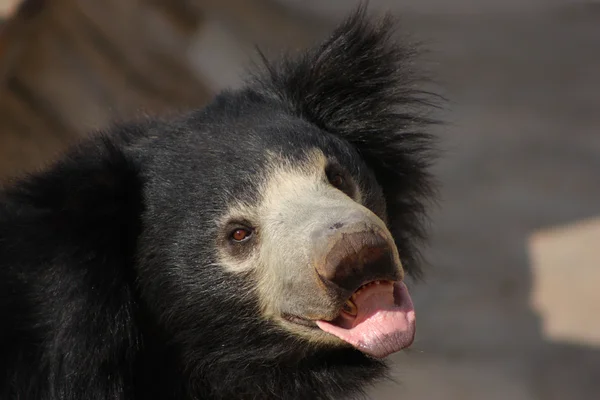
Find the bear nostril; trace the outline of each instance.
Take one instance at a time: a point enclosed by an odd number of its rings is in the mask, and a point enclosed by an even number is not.
[[[334,224],[328,229],[333,230],[334,230],[342,228],[344,225],[344,223],[340,222],[338,222]]]
[[[387,249],[380,247],[367,247],[362,250],[360,254],[360,259],[363,264],[370,264],[375,262],[383,256],[383,254]]]
[[[342,233],[338,231],[318,245],[317,243],[315,268],[321,279],[330,283],[344,290],[353,291],[366,282],[373,280],[399,280],[402,276],[401,268],[394,251],[393,245],[387,241],[382,236],[370,231],[347,233]],[[327,252],[322,254],[319,250]]]

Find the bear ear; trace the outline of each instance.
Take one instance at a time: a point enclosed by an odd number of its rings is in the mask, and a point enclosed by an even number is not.
[[[366,150],[384,153],[388,143],[400,140],[404,136],[419,132],[436,121],[427,117],[431,110],[439,105],[441,97],[422,89],[429,81],[426,75],[417,65],[417,57],[421,50],[417,43],[413,43],[398,33],[396,21],[389,14],[380,19],[372,19],[368,17],[365,6],[361,6],[332,32],[330,37],[319,45],[299,54],[284,57],[278,62],[269,62],[262,54],[263,68],[252,75],[250,86],[265,97],[277,100],[287,111],[305,119],[322,129],[339,136]]]
[[[434,138],[428,132],[429,127],[437,122],[429,117],[430,113],[445,101],[442,97],[422,89],[430,81],[417,67],[416,57],[420,51],[418,46],[410,43],[394,32],[396,23],[390,16],[374,21],[368,19],[365,7],[361,7],[339,26],[327,40],[320,45],[295,57],[289,57],[278,63],[265,63],[264,72],[255,74],[250,87],[266,98],[274,100],[286,111],[310,122],[324,131],[342,138],[355,147],[375,173],[386,198],[390,227],[395,238],[405,267],[412,276],[420,276],[417,243],[426,237],[426,204],[436,196],[435,184],[428,170],[437,153]]]
[[[30,242],[35,237],[46,240],[37,244],[38,250],[51,248],[51,244],[59,248],[70,245],[72,250],[77,252],[107,256],[107,252],[117,252],[119,256],[132,255],[139,229],[142,209],[142,183],[137,165],[121,148],[105,137],[99,136],[74,149],[60,161],[47,170],[17,182],[0,195],[0,221],[10,226],[15,222],[11,232]]]

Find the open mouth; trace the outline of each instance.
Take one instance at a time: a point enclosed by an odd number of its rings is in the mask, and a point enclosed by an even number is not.
[[[416,328],[416,320],[412,300],[405,284],[400,281],[373,281],[365,284],[355,291],[342,307],[339,315],[334,320],[328,321],[321,320],[313,321],[294,316],[284,316],[289,321],[304,326],[315,329],[319,328],[323,331],[333,335],[353,346],[359,350],[374,357],[381,358],[412,345]]]
[[[355,301],[356,297],[360,294],[362,290],[367,288],[372,285],[387,284],[393,284],[394,283],[391,281],[378,280],[374,281],[368,282],[358,288],[343,305],[338,318],[345,314],[347,318],[356,316],[358,312],[358,309],[354,301]],[[299,325],[304,326],[309,328],[320,329],[317,324],[315,320],[299,317],[301,316],[285,313],[281,316],[287,321]]]
[[[342,313],[345,313],[339,315],[343,315],[345,314],[350,317],[356,317],[358,312],[358,308],[355,303],[356,298],[359,296],[362,291],[368,288],[373,285],[378,285],[382,284],[387,285],[393,285],[393,281],[387,281],[378,280],[369,282],[358,288],[344,304],[342,308]]]

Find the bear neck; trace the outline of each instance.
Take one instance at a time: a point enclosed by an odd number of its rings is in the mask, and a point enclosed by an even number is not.
[[[136,369],[140,372],[137,398],[191,399],[329,399],[352,398],[365,394],[366,389],[387,377],[387,367],[385,363],[368,357],[356,350],[347,348],[326,350],[305,348],[302,352],[297,351],[298,343],[295,339],[272,333],[267,337],[255,336],[254,341],[240,340],[237,346],[225,346],[213,337],[198,340],[191,346],[176,344],[166,347],[162,338],[153,334],[153,339],[144,340],[145,345],[138,358]],[[252,330],[246,330],[246,337],[252,337]]]

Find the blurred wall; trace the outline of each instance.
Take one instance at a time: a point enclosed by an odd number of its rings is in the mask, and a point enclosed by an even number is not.
[[[370,0],[372,11],[390,10],[401,16],[405,30],[418,38],[432,51],[420,61],[436,75],[440,89],[451,101],[440,115],[448,124],[437,129],[445,153],[435,170],[442,184],[441,206],[432,213],[432,243],[425,253],[431,265],[426,282],[412,286],[419,320],[418,337],[412,349],[394,357],[396,382],[377,387],[371,394],[372,399],[474,400],[485,399],[596,399],[600,391],[600,347],[594,339],[600,330],[600,292],[584,284],[599,280],[595,266],[600,266],[600,246],[584,245],[600,238],[600,158],[600,2],[556,0],[460,1],[421,0]],[[357,3],[343,0],[220,1],[193,1],[202,19],[186,38],[185,59],[195,78],[210,92],[240,84],[240,73],[254,56],[254,43],[274,55],[284,48],[301,48],[321,35]],[[159,79],[172,78],[173,73],[157,71]],[[179,49],[181,45],[166,41],[165,48]],[[158,26],[154,19],[148,26]]]

